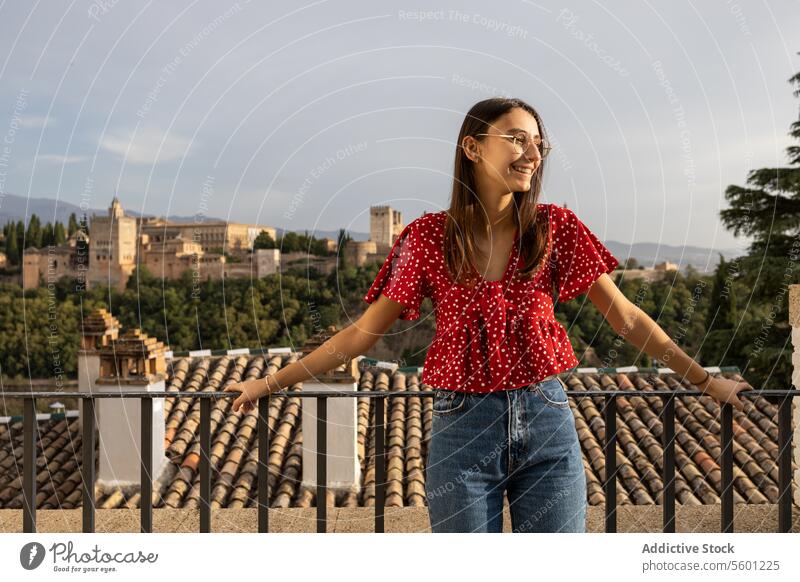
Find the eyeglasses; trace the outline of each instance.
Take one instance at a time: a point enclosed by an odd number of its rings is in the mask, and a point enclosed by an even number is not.
[[[536,147],[542,158],[546,157],[552,149],[552,146],[547,142],[543,142],[540,136],[526,139],[524,134],[511,135],[499,134],[480,133],[475,135],[475,137],[482,136],[488,136],[501,137],[506,139],[512,143],[516,154],[520,154],[527,150],[532,142]]]

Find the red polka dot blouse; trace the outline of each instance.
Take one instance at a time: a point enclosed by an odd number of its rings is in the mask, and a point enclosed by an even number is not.
[[[370,304],[381,294],[405,305],[399,318],[411,321],[420,317],[419,307],[424,296],[432,299],[436,321],[436,333],[425,359],[421,381],[435,388],[483,393],[524,386],[579,365],[565,328],[555,319],[552,295],[554,273],[548,260],[530,282],[514,276],[523,259],[518,251],[519,235],[515,238],[504,275],[496,282],[481,278],[473,289],[454,282],[445,265],[443,248],[446,211],[425,214],[414,220],[402,230],[364,298]],[[559,301],[566,301],[586,292],[601,274],[613,271],[619,262],[572,210],[553,204],[538,204],[538,212],[549,212],[552,243],[557,263],[555,275]]]

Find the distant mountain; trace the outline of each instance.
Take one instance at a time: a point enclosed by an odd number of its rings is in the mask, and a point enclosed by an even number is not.
[[[657,263],[668,261],[678,265],[680,271],[684,271],[690,264],[701,273],[712,272],[718,263],[720,254],[727,260],[740,256],[746,251],[735,249],[714,249],[692,246],[675,246],[657,243],[640,243],[628,244],[610,240],[603,242],[616,258],[622,263],[629,257],[635,258],[643,268],[651,268]]]
[[[79,219],[85,212],[78,206],[64,201],[45,198],[28,198],[7,193],[0,196],[0,224],[5,224],[10,220],[27,222],[27,218],[35,213],[43,223],[51,222],[55,220],[66,223],[70,214],[74,212]],[[97,209],[90,209],[86,211],[87,216],[101,211]]]
[[[66,224],[71,213],[75,213],[79,219],[84,213],[89,217],[93,214],[107,214],[108,208],[91,208],[83,210],[77,205],[61,200],[46,198],[28,198],[11,194],[5,194],[4,196],[0,195],[0,225],[3,225],[10,220],[27,222],[28,218],[33,214],[37,215],[43,223],[58,221]],[[168,219],[178,222],[190,222],[196,219],[192,216],[171,215]],[[126,214],[137,217],[154,215],[144,214],[125,208]],[[212,217],[204,217],[205,221],[222,219]]]
[[[10,220],[27,222],[28,218],[33,214],[37,215],[43,223],[58,221],[66,224],[70,214],[74,212],[79,219],[84,213],[89,217],[93,214],[107,214],[107,208],[90,208],[84,211],[79,206],[65,201],[48,198],[29,198],[8,193],[0,196],[0,226],[4,225]],[[338,237],[339,230],[322,231],[318,230],[312,234],[317,238],[330,238],[334,240]],[[196,220],[196,216],[169,215],[168,219],[177,222],[192,222]],[[361,241],[369,239],[369,233],[349,232],[350,236],[355,240]],[[154,215],[147,214],[143,215],[125,207],[126,214],[137,217]],[[204,216],[203,221],[221,221],[225,219],[209,216]],[[286,229],[276,228],[278,238],[282,236]],[[305,233],[304,229],[294,230],[300,234]]]
[[[719,253],[727,260],[743,255],[744,251],[737,249],[713,249],[691,246],[682,247],[656,243],[640,243],[628,244],[615,241],[604,241],[604,243],[618,260],[622,263],[629,257],[635,258],[642,268],[651,268],[657,263],[665,261],[677,264],[680,271],[685,272],[686,268],[691,264],[693,268],[702,273],[713,272],[719,261]],[[339,231],[320,231],[313,232],[314,237],[337,239]],[[349,234],[353,240],[360,241],[369,240],[369,233],[356,232],[350,231]],[[277,236],[282,236],[284,229],[277,228]],[[298,233],[303,234],[301,229]]]

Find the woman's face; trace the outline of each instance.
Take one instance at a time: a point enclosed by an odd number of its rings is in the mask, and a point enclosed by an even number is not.
[[[481,137],[474,145],[480,158],[470,153],[470,158],[477,162],[475,166],[477,184],[481,187],[488,187],[494,191],[510,192],[527,191],[531,186],[532,175],[538,168],[542,160],[539,150],[532,140],[539,137],[539,128],[535,117],[522,108],[513,108],[489,125],[485,132],[491,135]],[[518,135],[526,139],[522,141],[525,151],[519,152],[509,138],[495,137],[500,135]]]

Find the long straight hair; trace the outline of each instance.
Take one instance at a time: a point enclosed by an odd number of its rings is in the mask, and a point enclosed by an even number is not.
[[[486,213],[477,194],[474,173],[474,163],[465,154],[462,143],[465,136],[489,132],[489,126],[505,113],[514,108],[521,108],[533,115],[537,122],[542,140],[546,140],[545,128],[538,112],[531,106],[520,99],[495,97],[478,102],[467,113],[460,130],[455,154],[453,185],[444,236],[444,253],[445,263],[454,281],[470,287],[479,279],[475,259],[477,250],[474,239],[474,232],[484,232],[488,224]],[[543,159],[531,178],[530,190],[514,192],[513,198],[514,210],[513,215],[520,237],[519,251],[522,258],[522,266],[516,270],[516,276],[530,280],[544,264],[550,240],[549,217],[544,213],[537,213],[537,206],[547,157]],[[474,137],[480,141],[484,137]]]

